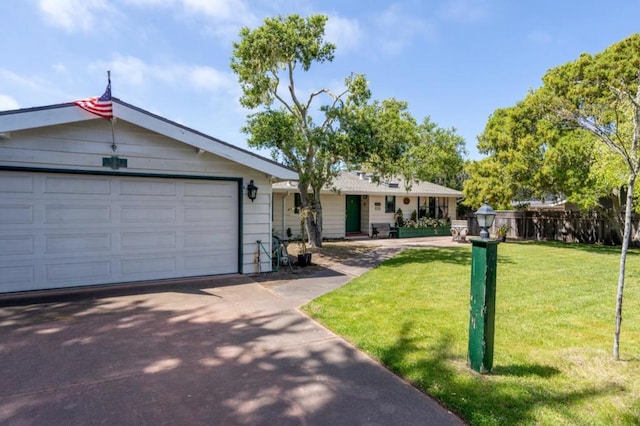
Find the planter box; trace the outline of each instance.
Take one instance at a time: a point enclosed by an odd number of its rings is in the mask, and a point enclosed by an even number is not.
[[[419,237],[442,236],[451,236],[450,226],[440,226],[438,227],[412,228],[413,227],[402,227],[398,228],[398,238],[412,238]]]

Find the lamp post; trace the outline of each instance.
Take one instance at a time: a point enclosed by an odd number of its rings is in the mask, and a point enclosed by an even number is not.
[[[470,310],[468,357],[468,364],[474,370],[481,373],[487,373],[491,371],[493,362],[494,332],[495,326],[495,309],[497,250],[498,241],[489,239],[489,233],[487,229],[492,225],[496,212],[486,202],[474,213],[481,229],[480,239],[472,239]]]

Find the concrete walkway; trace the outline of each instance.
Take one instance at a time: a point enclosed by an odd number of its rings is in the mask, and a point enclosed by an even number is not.
[[[152,286],[134,286],[75,294],[61,294],[35,299],[0,299],[0,425],[80,425],[103,424],[134,425],[463,425],[458,418],[335,335],[308,318],[297,309],[303,303],[346,282],[402,248],[396,244],[387,246],[376,250],[375,255],[345,264],[315,276],[289,282],[257,284],[247,277],[238,275]]]

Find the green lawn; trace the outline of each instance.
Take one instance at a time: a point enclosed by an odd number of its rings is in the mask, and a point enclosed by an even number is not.
[[[471,246],[407,250],[345,286],[312,302],[304,308],[309,314],[432,396],[473,425],[558,424],[585,425],[640,424],[640,250],[631,251],[628,258],[621,342],[621,362],[612,361],[612,351],[619,248],[549,243],[506,243],[498,246],[497,293],[494,368],[491,375],[478,375],[466,366],[468,336]]]

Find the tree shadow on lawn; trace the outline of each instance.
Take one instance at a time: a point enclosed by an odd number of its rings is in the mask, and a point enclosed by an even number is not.
[[[455,338],[450,334],[442,332],[434,343],[425,348],[424,342],[411,336],[414,325],[410,322],[403,325],[400,337],[390,346],[377,349],[381,361],[393,371],[406,378],[424,392],[436,398],[448,408],[461,416],[471,424],[531,424],[541,421],[534,415],[542,409],[556,413],[557,418],[563,418],[570,423],[581,423],[570,410],[572,404],[588,405],[589,400],[604,395],[615,394],[625,390],[621,385],[609,383],[598,386],[590,384],[576,389],[575,383],[570,390],[564,390],[547,382],[563,372],[552,366],[537,364],[496,365],[491,374],[481,375],[470,370],[466,365],[466,360],[452,350]],[[622,418],[637,419],[633,409]]]
[[[384,265],[390,267],[398,267],[418,263],[422,264],[433,263],[442,263],[463,266],[470,266],[472,257],[471,250],[467,247],[428,247],[426,248],[411,248],[403,251],[392,258],[384,262]],[[505,264],[514,263],[510,257],[506,255],[501,255],[498,251],[498,263]]]

